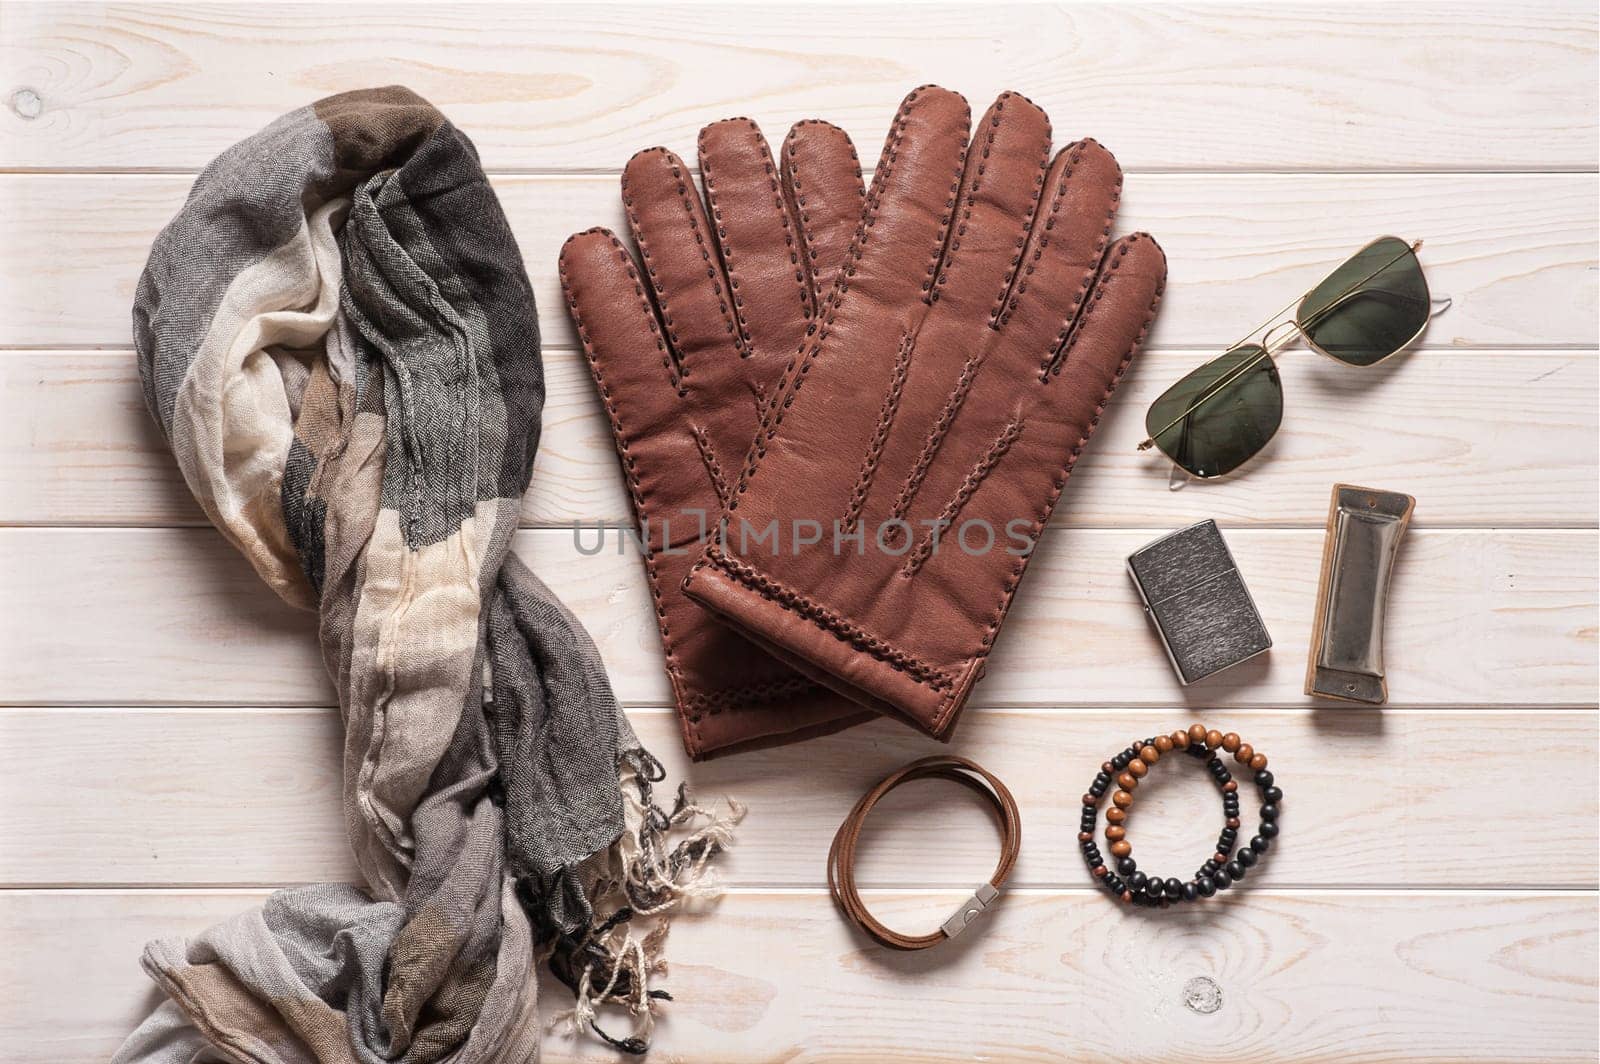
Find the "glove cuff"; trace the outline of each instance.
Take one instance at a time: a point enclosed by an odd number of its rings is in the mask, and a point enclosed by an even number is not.
[[[918,658],[883,641],[822,604],[778,582],[743,561],[729,556],[714,544],[691,570],[684,586],[685,594],[780,660],[867,709],[896,718],[941,741],[948,741],[971,687],[983,675],[984,659],[972,659],[957,669],[944,668]]]

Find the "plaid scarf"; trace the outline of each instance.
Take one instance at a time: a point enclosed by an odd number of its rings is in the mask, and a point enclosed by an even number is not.
[[[183,209],[158,238],[137,290],[133,324],[145,396],[204,512],[282,598],[318,612],[320,643],[343,716],[346,831],[367,886],[325,885],[277,891],[262,907],[191,939],[151,942],[143,966],[170,998],[128,1039],[117,1061],[397,1062],[534,1060],[538,1052],[535,955],[550,952],[554,971],[580,993],[576,1019],[592,1023],[595,1003],[626,1003],[648,1029],[664,924],[640,941],[627,933],[630,918],[669,909],[727,840],[727,822],[712,821],[669,852],[665,833],[702,815],[682,794],[669,812],[652,805],[649,786],[663,775],[621,714],[591,639],[551,592],[508,551],[538,440],[544,391],[534,299],[517,247],[470,142],[427,102],[402,88],[339,94],[288,114],[224,153],[201,173]],[[639,1052],[645,1040],[611,1040]]]

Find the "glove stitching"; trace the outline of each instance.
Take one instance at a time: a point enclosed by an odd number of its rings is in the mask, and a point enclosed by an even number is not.
[[[706,433],[704,429],[697,425],[691,425],[691,433],[699,451],[701,458],[718,498],[719,503],[723,508],[727,507],[729,492],[728,486]]]
[[[948,279],[955,256],[966,233],[992,152],[992,148],[1000,127],[1007,93],[1002,95],[991,108],[992,114],[987,135],[975,161],[973,179],[962,197],[962,215],[960,223],[944,248],[942,256],[937,257],[934,263],[938,276],[926,299],[928,305],[937,302],[940,293]],[[945,243],[941,232],[941,246]]]
[[[1003,281],[990,316],[990,328],[998,331],[1003,323],[1002,316],[1026,256],[1027,244],[1042,201],[1045,183],[1048,177],[1051,159],[1048,138],[1035,183],[1035,188],[1017,245],[1017,249]]]
[[[779,701],[818,688],[818,684],[799,674],[765,682],[690,694],[685,701],[703,716],[713,716],[734,708],[739,704],[755,704]]]
[[[966,361],[962,373],[924,445],[917,462],[907,476],[891,510],[891,520],[903,519],[910,508],[942,444],[972,389],[978,371],[986,359],[986,352],[970,356]]]
[[[952,228],[957,208],[962,198],[961,192],[966,174],[966,163],[969,156],[969,146],[964,144],[958,155],[954,175],[933,256],[927,269],[922,287],[925,303],[930,305],[937,300],[937,289],[947,275],[948,265],[959,245],[960,234],[952,235]],[[981,181],[983,165],[980,161],[976,177]],[[969,197],[966,215],[970,217],[971,209]],[[993,140],[995,130],[991,127],[989,141]],[[960,230],[964,233],[966,221],[964,217]]]
[[[648,513],[643,490],[618,409],[583,321],[563,258],[558,268],[569,311],[593,378],[602,397],[625,473],[636,518],[642,520]],[[643,557],[662,640],[667,671],[673,682],[674,695],[684,713],[684,724],[692,742],[691,757],[697,756],[703,748],[698,726],[699,716],[688,712],[679,693],[682,671],[676,653],[676,644],[667,618],[661,586],[662,578],[649,544],[640,536]],[[615,235],[602,229],[588,231],[580,236],[604,232],[621,258],[660,347],[663,339],[655,324],[654,314],[630,255]],[[664,359],[670,375],[672,367],[670,359]]]
[[[781,153],[785,192],[788,207],[796,222],[804,250],[800,260],[805,276],[804,287],[809,297],[803,298],[805,319],[809,321],[816,315],[816,269],[819,256],[810,232],[810,217],[807,211],[803,185],[797,167],[798,134],[802,126],[810,123],[802,122],[792,127],[785,140]]]
[[[1072,324],[1070,333],[1065,342],[1048,366],[1049,377],[1057,377],[1068,359],[1085,324],[1101,301],[1107,288],[1106,283],[1100,283],[1095,285],[1087,306]],[[1128,241],[1117,245],[1109,255],[1110,263],[1099,272],[1108,276],[1118,268],[1132,245]]]
[[[1119,179],[1113,191],[1102,230],[1098,238],[1092,258],[1092,265],[1084,270],[1080,286],[1057,334],[1041,360],[1039,381],[1046,384],[1053,373],[1058,373],[1077,331],[1088,312],[1080,314],[1085,298],[1104,268],[1105,252],[1120,204],[1121,183],[1119,169]],[[1073,164],[1063,176],[1061,184],[1062,193],[1084,149],[1080,146],[1078,154],[1073,160]],[[1085,141],[1084,146],[1095,142]]]
[[[893,647],[814,600],[771,578],[750,566],[727,556],[713,544],[707,551],[706,559],[737,581],[775,605],[804,619],[840,640],[906,674],[913,680],[941,692],[950,690],[953,681],[946,672]]]
[[[955,495],[940,513],[935,524],[921,540],[916,550],[901,569],[901,576],[908,578],[913,577],[933,554],[935,530],[952,525],[968,501],[1023,432],[1023,422],[1018,414],[1006,426],[968,473]]]
[[[707,275],[717,299],[718,308],[736,348],[742,354],[744,350],[743,336],[730,310],[728,299],[719,280],[720,264],[712,259],[706,238],[696,217],[690,195],[699,195],[693,190],[692,179],[686,176],[680,159],[664,148],[653,148],[639,154],[659,154],[666,162],[676,183],[679,200],[684,212],[684,221],[693,236],[707,270]],[[653,264],[654,260],[639,222],[633,199],[628,194],[627,170],[623,179],[623,201],[642,260],[650,279],[667,337],[676,358],[680,378],[685,381],[691,373],[674,323],[670,300]],[[680,382],[680,396],[686,392]]]
[[[815,324],[808,329],[808,337],[815,329],[815,337],[802,342],[790,359],[775,387],[772,401],[768,404],[761,426],[743,465],[738,484],[728,508],[730,513],[735,509],[761,459],[765,456],[767,444],[774,438],[793,399],[823,343],[828,337],[838,309],[849,290],[849,281],[862,254],[862,247],[881,207],[882,192],[892,177],[911,108],[923,90],[932,86],[923,86],[907,96],[897,114],[885,143],[862,216],[824,309],[826,317],[819,327]]]
[[[877,471],[890,431],[898,410],[908,372],[913,343],[910,333],[904,333],[891,377],[890,386],[880,409],[878,424],[856,482],[844,519],[844,528],[848,533],[855,530],[868,493]]]
[[[1105,407],[1147,337],[1164,292],[1165,280],[1164,275],[1153,295],[1140,330],[1120,362],[1102,394],[1093,416],[1058,473],[1051,491],[1030,529],[1032,540],[1037,542],[1050,518],[1083,449],[1098,426]],[[1018,558],[1002,589],[1002,594],[978,648],[966,660],[966,669],[987,658],[1031,558],[1031,552]],[[945,727],[956,706],[953,693],[935,720],[934,731],[939,732]],[[1140,238],[1141,234],[1135,234],[1126,242],[1130,246]]]

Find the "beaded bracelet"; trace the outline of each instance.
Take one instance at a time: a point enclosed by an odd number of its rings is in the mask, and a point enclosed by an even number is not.
[[[1267,851],[1279,831],[1277,820],[1283,795],[1267,767],[1268,758],[1231,732],[1225,734],[1196,723],[1188,729],[1138,741],[1104,763],[1084,796],[1078,843],[1092,875],[1123,902],[1158,907],[1212,896],[1242,879]],[[1223,798],[1224,823],[1215,851],[1188,881],[1150,876],[1138,870],[1124,824],[1137,786],[1164,754],[1182,750],[1205,762]],[[1219,748],[1252,772],[1261,800],[1258,833],[1235,854],[1240,824],[1237,784],[1216,752]],[[1106,815],[1105,835],[1116,863],[1115,872],[1108,868],[1094,839],[1100,802],[1114,781],[1118,786]]]

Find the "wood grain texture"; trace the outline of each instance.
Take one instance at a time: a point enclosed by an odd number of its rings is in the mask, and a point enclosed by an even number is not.
[[[332,704],[334,698],[315,647],[310,619],[278,601],[213,529],[0,529],[0,643],[14,654],[5,700],[13,704]],[[1228,541],[1275,644],[1271,653],[1187,688],[1179,687],[1123,569],[1125,556],[1157,534],[1156,530],[1061,530],[1045,534],[974,701],[979,705],[1177,705],[1293,706],[1307,703],[1300,692],[1323,535],[1318,529],[1230,531]],[[1592,530],[1521,532],[1418,530],[1402,546],[1389,605],[1386,657],[1392,705],[1593,706],[1600,646],[1595,619],[1597,534]],[[668,704],[659,639],[637,555],[613,529],[607,539],[550,529],[519,532],[515,548],[584,622],[605,656],[619,697],[631,706]]]
[[[290,108],[339,90],[398,81],[435,100],[479,145],[534,279],[543,329],[550,402],[518,549],[592,629],[644,741],[707,799],[733,794],[751,807],[725,871],[735,890],[715,910],[679,922],[669,946],[671,1005],[652,1061],[1022,1061],[1380,1064],[1594,1061],[1600,1053],[1599,811],[1600,528],[1600,233],[1599,17],[1592,3],[1127,4],[898,6],[54,4],[12,1],[0,10],[0,523],[0,555],[0,799],[0,1060],[16,1064],[103,1062],[158,998],[136,964],[143,941],[229,919],[279,884],[352,877],[338,806],[339,724],[307,616],[285,609],[199,515],[142,403],[130,350],[128,307],[151,242],[212,156]],[[933,745],[884,721],[809,744],[688,767],[677,739],[641,569],[633,551],[579,554],[567,523],[628,516],[615,456],[555,283],[556,254],[569,232],[621,222],[616,172],[635,150],[662,142],[689,158],[704,123],[747,113],[776,141],[794,119],[823,116],[849,128],[869,166],[902,94],[927,80],[950,85],[980,108],[1001,88],[1021,89],[1052,113],[1058,141],[1094,134],[1128,169],[1120,228],[1149,228],[1168,250],[1172,278],[1160,323],[1072,484],[953,748],[999,772],[1021,800],[1026,839],[1013,890],[975,932],[929,955],[887,955],[847,930],[819,888],[828,838],[866,784]],[[1159,458],[1134,452],[1146,404],[1175,378],[1300,292],[1361,243],[1386,231],[1420,238],[1432,288],[1455,299],[1410,355],[1361,373],[1297,352],[1285,359],[1285,429],[1246,475],[1168,493]],[[1075,844],[1077,796],[1101,757],[1132,738],[1197,718],[1234,728],[1270,755],[1286,792],[1284,837],[1244,889],[1200,909],[1130,915],[1087,889]],[[1329,484],[1366,482],[1418,496],[1417,522],[1402,548],[1388,636],[1392,706],[1310,708],[1300,692]],[[1162,532],[1205,516],[1220,520],[1277,644],[1270,655],[1192,689],[1177,687],[1121,568],[1126,553]],[[860,866],[875,913],[912,932],[934,926],[992,867],[996,842],[985,812],[956,788],[897,791],[874,816]],[[1210,785],[1184,763],[1144,789],[1131,834],[1146,867],[1187,871],[1220,815]],[[545,1060],[618,1061],[603,1047],[551,1036]],[[547,983],[546,1018],[568,1000]],[[1547,769],[1528,801],[1528,766]]]
[[[1565,893],[1425,892],[1253,892],[1153,916],[1123,909],[1086,892],[1012,892],[984,917],[983,930],[923,954],[888,954],[855,935],[833,912],[825,891],[730,894],[708,917],[678,919],[672,937],[671,1002],[651,1059],[717,1064],[836,1061],[1158,1062],[1317,1064],[1539,1061],[1543,1064],[1592,1061],[1597,1044],[1596,912],[1592,897]],[[261,900],[257,892],[11,892],[0,893],[0,940],[15,944],[0,980],[0,1033],[12,1064],[82,1064],[105,1059],[155,999],[134,961],[145,939],[197,930]],[[906,928],[934,926],[961,897],[953,892],[871,892],[867,898],[877,916]],[[546,1061],[616,1061],[604,1047],[552,1034],[543,1046]],[[562,992],[544,981],[545,1012],[559,1009]]]
[[[966,721],[951,752],[975,759],[1006,781],[1023,810],[1024,842],[1011,887],[1072,888],[1090,885],[1075,842],[1080,796],[1101,761],[1133,740],[1199,720],[1238,732],[1270,757],[1284,800],[1282,841],[1250,877],[1251,888],[1362,887],[1595,887],[1600,778],[1593,758],[1567,759],[1567,751],[1594,749],[1598,723],[1592,712],[1372,711],[1331,708],[1319,711],[978,710]],[[8,886],[247,886],[357,880],[339,810],[339,723],[333,709],[230,709],[0,709],[0,884]],[[827,845],[856,797],[891,770],[930,751],[932,743],[885,721],[817,741],[798,760],[792,750],[763,751],[689,768],[669,712],[635,709],[631,715],[642,742],[663,760],[672,779],[693,775],[697,797],[710,803],[730,795],[750,808],[733,849],[720,864],[727,883],[744,888],[822,888]],[[929,783],[894,792],[872,814],[858,865],[859,882],[874,887],[968,887],[989,877],[998,850],[989,812],[962,789]],[[1158,766],[1142,787],[1130,831],[1143,867],[1186,876],[1200,863],[1222,821],[1214,788],[1197,765],[1182,759]],[[1522,792],[1529,764],[1569,763],[1561,785],[1567,799],[1542,803],[1536,831],[1528,832],[1527,808],[1507,797]],[[1245,786],[1245,839],[1254,831],[1257,798]],[[1503,860],[1514,837],[1518,860]]]
[[[1518,6],[1473,3],[1344,6],[1336,16],[1258,5],[919,6],[915,16],[894,5],[829,8],[825,17],[801,8],[589,5],[475,8],[346,5],[187,7],[8,4],[0,164],[8,168],[198,169],[241,134],[328,93],[398,81],[426,95],[474,135],[490,168],[613,168],[635,150],[640,129],[685,144],[707,118],[754,110],[780,128],[801,117],[825,116],[848,127],[874,156],[886,117],[912,86],[954,80],[979,111],[1001,89],[1021,87],[1055,117],[1061,133],[1093,132],[1137,168],[1594,168],[1595,14],[1590,4]],[[36,116],[25,120],[13,94],[24,87],[37,96]]]
[[[1288,406],[1283,429],[1260,460],[1224,481],[1166,491],[1166,465],[1156,452],[1137,452],[1147,407],[1167,386],[1206,358],[1207,353],[1151,351],[1138,358],[1073,478],[1054,523],[1062,527],[1175,527],[1211,516],[1227,526],[1321,526],[1331,483],[1342,480],[1401,486],[1420,500],[1416,527],[1592,527],[1600,513],[1600,429],[1594,416],[1600,361],[1595,351],[1441,351],[1420,351],[1365,372],[1347,369],[1303,351],[1286,356],[1283,371]],[[201,525],[206,524],[144,403],[133,358],[129,352],[0,352],[0,525]],[[545,429],[522,514],[525,525],[568,526],[575,520],[628,520],[631,512],[609,430],[586,366],[576,351],[547,351]]]
[[[1160,240],[1169,257],[1169,287],[1149,344],[1158,347],[1224,347],[1311,286],[1356,249],[1384,232],[1426,239],[1421,256],[1434,292],[1450,294],[1455,305],[1423,335],[1426,346],[1597,346],[1600,282],[1592,266],[1600,233],[1592,176],[1569,174],[1132,174],[1128,175],[1118,222],[1120,231],[1149,230]],[[189,175],[86,175],[0,175],[0,242],[29,252],[0,260],[0,298],[13,310],[0,320],[0,346],[53,347],[130,346],[132,294],[156,234],[181,205],[193,180]],[[556,264],[561,243],[573,233],[600,224],[625,232],[616,176],[504,176],[494,181],[533,279],[545,346],[574,346],[575,338],[559,291]],[[661,132],[650,127],[610,162],[615,168]],[[693,134],[664,139],[675,150],[693,156]],[[738,105],[728,103],[697,117],[710,122]],[[770,137],[782,138],[783,125],[764,122]],[[234,140],[257,128],[242,124]]]

